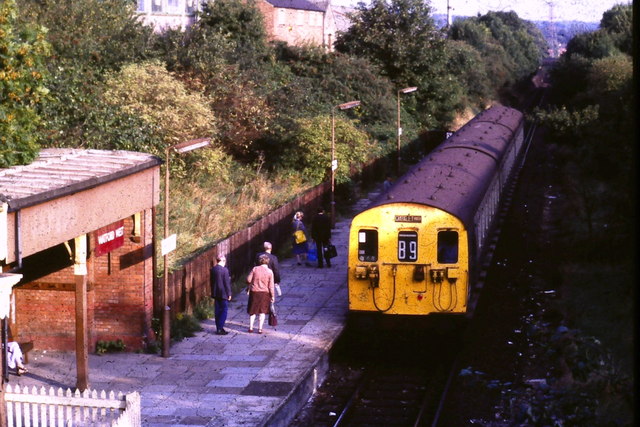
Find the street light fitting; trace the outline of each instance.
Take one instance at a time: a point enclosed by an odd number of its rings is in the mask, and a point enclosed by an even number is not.
[[[331,111],[331,166],[330,170],[331,176],[331,224],[332,228],[335,227],[335,171],[337,168],[337,161],[335,155],[335,109],[345,110],[359,106],[361,102],[359,99],[334,106]]]
[[[356,100],[354,101],[353,101],[337,105],[337,108],[341,109],[339,110],[344,110],[356,107],[360,105],[361,101],[357,100]]]
[[[401,165],[401,139],[402,129],[400,125],[400,95],[413,92],[417,90],[417,87],[404,87],[406,88],[399,89],[397,93],[397,151],[396,156],[397,160],[396,167],[396,172],[399,176]]]
[[[197,149],[203,147],[210,145],[211,141],[209,138],[201,138],[197,139],[191,140],[178,144],[177,144],[169,148],[178,153],[183,153]]]
[[[417,87],[405,87],[407,88],[400,89],[399,92],[404,94],[416,91],[419,88]]]
[[[210,138],[200,138],[191,140],[171,146],[166,147],[165,181],[164,208],[164,238],[163,242],[169,238],[169,202],[170,164],[171,152],[180,154],[210,145],[211,141]],[[168,274],[169,250],[162,256],[164,257],[163,286],[162,298],[164,307],[162,314],[162,357],[170,357],[170,314]]]

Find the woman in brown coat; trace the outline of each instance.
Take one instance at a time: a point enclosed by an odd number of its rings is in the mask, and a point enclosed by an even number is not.
[[[249,327],[248,332],[252,334],[256,315],[259,315],[258,333],[262,334],[262,329],[266,315],[269,311],[270,303],[275,302],[274,276],[272,270],[268,268],[269,258],[267,255],[263,254],[259,256],[259,265],[254,267],[247,277],[248,286],[247,293],[249,296],[247,311],[249,315]]]

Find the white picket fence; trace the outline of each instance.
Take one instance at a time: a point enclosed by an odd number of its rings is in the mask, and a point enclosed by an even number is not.
[[[4,397],[6,406],[7,427],[34,427],[38,426],[47,427],[97,426],[132,427],[141,427],[140,395],[137,391],[127,394],[101,391],[99,394],[96,390],[75,391],[50,388],[46,390],[43,386],[38,390],[35,386],[29,391],[27,387],[5,385]]]

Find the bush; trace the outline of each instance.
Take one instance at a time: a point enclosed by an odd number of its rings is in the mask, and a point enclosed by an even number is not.
[[[201,321],[203,320],[210,319],[214,317],[214,300],[211,298],[207,298],[205,297],[199,302],[194,309],[194,316]]]
[[[192,315],[184,313],[179,313],[176,317],[171,323],[171,338],[177,341],[181,341],[187,337],[191,337],[195,336],[195,332],[201,331],[203,329],[200,324],[198,319]]]
[[[105,341],[101,340],[96,343],[96,354],[104,354],[110,352],[119,352],[124,351],[126,347],[124,343],[121,339],[114,341]]]

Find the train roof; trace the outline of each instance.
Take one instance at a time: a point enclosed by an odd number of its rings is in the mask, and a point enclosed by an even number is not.
[[[467,226],[471,225],[477,208],[488,188],[509,145],[522,123],[523,114],[517,110],[502,106],[496,106],[480,113],[437,147],[404,175],[386,192],[381,195],[370,207],[374,207],[391,203],[414,203],[432,206],[445,211],[457,217]]]

